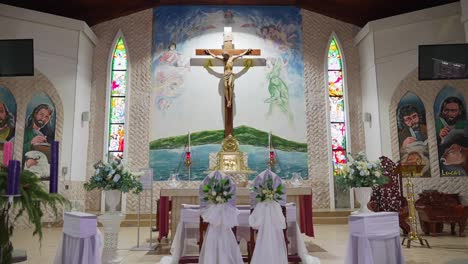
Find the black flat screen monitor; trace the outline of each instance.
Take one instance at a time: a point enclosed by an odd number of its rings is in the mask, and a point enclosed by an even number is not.
[[[4,39],[0,41],[0,76],[34,76],[34,60],[33,39]]]
[[[468,79],[468,44],[445,44],[441,45],[419,45],[419,80],[432,80],[455,79]]]

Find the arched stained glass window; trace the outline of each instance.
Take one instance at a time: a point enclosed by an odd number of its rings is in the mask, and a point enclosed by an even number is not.
[[[124,154],[125,123],[127,84],[128,68],[127,51],[122,37],[119,37],[116,43],[114,50],[112,54],[111,69],[110,96],[109,119],[108,158],[110,161],[118,157],[122,159]]]
[[[346,163],[347,144],[346,133],[347,126],[346,123],[346,118],[344,94],[344,75],[342,54],[338,45],[336,38],[332,36],[328,49],[327,63],[328,83],[329,113],[330,119],[331,149],[333,164],[333,175],[337,172],[337,168],[341,165]],[[338,190],[335,185],[335,206],[339,208],[349,207],[349,193]]]

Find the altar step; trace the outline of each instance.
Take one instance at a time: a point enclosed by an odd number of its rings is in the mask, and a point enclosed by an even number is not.
[[[121,227],[137,227],[138,225],[138,214],[126,214],[125,220],[121,223]],[[140,226],[144,227],[148,227],[150,224],[150,214],[141,214],[140,217]],[[153,227],[157,226],[156,225],[156,214],[154,214],[153,213],[151,222]]]
[[[313,224],[330,224],[328,225],[336,224],[348,224],[348,216],[351,214],[352,210],[348,209],[337,209],[333,210],[329,209],[314,209],[313,212]],[[127,214],[124,220],[121,225],[123,227],[138,227],[138,214]],[[140,226],[149,226],[150,222],[150,214],[141,214],[140,217]],[[152,220],[152,225],[155,226],[156,224],[155,215],[153,215]]]
[[[335,224],[348,224],[348,217],[351,213],[353,211],[349,209],[314,209],[313,212],[313,223],[316,224],[332,225]]]

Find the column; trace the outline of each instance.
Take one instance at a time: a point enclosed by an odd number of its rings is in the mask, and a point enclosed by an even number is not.
[[[119,214],[114,215],[106,214],[98,217],[98,221],[102,223],[103,227],[104,235],[104,246],[102,256],[102,264],[113,264],[122,262],[122,257],[119,257],[117,252],[119,231],[120,229],[120,225],[122,221],[125,217],[125,215]]]

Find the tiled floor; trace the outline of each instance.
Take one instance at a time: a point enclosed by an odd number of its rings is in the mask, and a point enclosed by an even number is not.
[[[433,249],[422,248],[417,245],[411,247],[410,249],[404,248],[404,255],[408,264],[468,264],[468,237],[461,238],[448,235],[437,237],[426,237]],[[321,258],[322,264],[343,264],[345,259],[348,236],[348,225],[315,225],[316,238],[306,238],[306,240],[325,250],[327,252],[311,252],[311,255]],[[39,264],[53,263],[57,245],[59,241],[61,232],[61,228],[44,228],[44,236],[41,249],[36,237],[32,237],[31,230],[15,230],[13,241],[15,247],[27,250],[29,259],[28,263]],[[161,245],[161,249],[155,252],[135,251],[128,250],[136,245],[137,229],[132,227],[121,228],[119,244],[119,255],[124,258],[123,263],[127,264],[134,263],[142,264],[157,263],[163,255],[158,255],[158,251],[167,251],[168,245]],[[141,234],[141,238],[150,238],[146,227],[146,231],[142,229]]]

